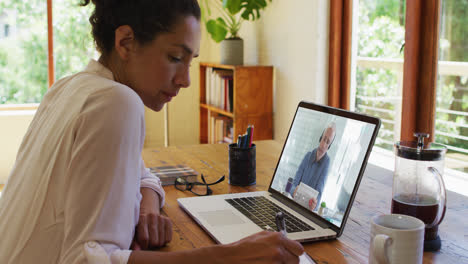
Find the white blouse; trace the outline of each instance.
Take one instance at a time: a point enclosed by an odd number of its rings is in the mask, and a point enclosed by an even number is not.
[[[114,81],[112,72],[92,59],[84,71],[57,81],[44,97],[19,149],[15,165],[0,199],[0,264],[53,263],[127,263],[130,253],[129,249],[138,219],[141,196],[139,187],[150,187],[160,195],[162,207],[164,201],[164,192],[158,178],[151,175],[144,165],[141,155],[145,136],[144,109],[141,99],[131,88]]]

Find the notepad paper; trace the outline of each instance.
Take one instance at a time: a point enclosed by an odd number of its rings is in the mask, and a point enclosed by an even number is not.
[[[150,172],[161,180],[161,185],[173,185],[178,177],[184,178],[186,180],[190,182],[196,181],[198,173],[191,168],[185,165],[177,165],[173,166],[163,166],[153,167],[149,168]]]
[[[301,255],[299,259],[300,259],[300,264],[316,264],[316,263],[311,257],[306,254],[308,253],[305,253]]]

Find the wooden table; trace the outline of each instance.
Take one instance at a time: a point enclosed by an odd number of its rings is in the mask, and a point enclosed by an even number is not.
[[[321,242],[303,243],[308,254],[312,256],[317,263],[368,263],[368,258],[370,223],[370,218],[375,215],[390,212],[392,190],[392,172],[370,164],[367,168],[345,228],[343,235],[336,240]],[[257,148],[257,185],[246,187],[232,186],[228,184],[228,148],[226,144],[165,147],[143,150],[143,157],[147,167],[166,165],[185,164],[204,174],[209,182],[216,180],[222,175],[226,175],[226,181],[212,187],[214,194],[220,194],[267,190],[282,148],[282,143],[270,140],[256,142]],[[439,228],[439,234],[442,240],[442,249],[436,253],[424,253],[424,263],[468,263],[468,197],[448,191],[447,197],[447,210],[445,218]],[[162,212],[172,219],[174,228],[174,234],[173,241],[161,251],[172,251],[196,248],[216,244],[177,204],[176,198],[193,196],[190,192],[184,192],[177,190],[172,186],[166,186],[166,203]]]

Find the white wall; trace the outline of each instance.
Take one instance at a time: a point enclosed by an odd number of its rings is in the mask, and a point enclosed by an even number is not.
[[[16,156],[18,149],[25,134],[29,125],[33,118],[34,111],[0,111],[0,179],[0,183],[2,184],[6,183],[9,174],[13,166]]]
[[[274,140],[284,140],[286,136],[299,100],[307,100],[325,105],[327,99],[328,65],[328,35],[329,13],[329,1],[325,0],[273,0],[265,9],[260,20],[253,22],[244,22],[240,34],[244,41],[244,64],[258,64],[275,66],[274,107]],[[219,47],[205,34],[203,38],[205,44],[210,42],[212,49],[202,49],[201,60],[219,62]]]
[[[271,1],[265,11],[262,19],[254,23],[244,24],[241,34],[245,42],[245,52],[244,59],[246,63],[271,65],[275,67],[274,118],[274,138],[278,140],[284,140],[286,136],[299,100],[306,100],[324,104],[326,101],[328,73],[328,33],[329,1],[323,0],[304,0],[282,1]]]

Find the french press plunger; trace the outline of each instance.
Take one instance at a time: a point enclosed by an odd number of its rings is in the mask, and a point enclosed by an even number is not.
[[[399,141],[394,146],[396,156],[395,161],[395,169],[393,183],[393,196],[391,210],[392,213],[403,214],[413,216],[422,220],[425,224],[425,232],[424,251],[436,251],[440,249],[441,245],[441,241],[438,235],[438,226],[444,218],[446,207],[446,190],[442,177],[444,165],[444,157],[447,150],[445,146],[434,143],[424,144],[424,138],[428,138],[430,134],[420,133],[416,133],[413,135],[419,139],[416,141]]]

